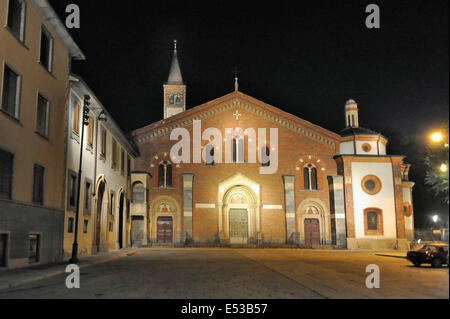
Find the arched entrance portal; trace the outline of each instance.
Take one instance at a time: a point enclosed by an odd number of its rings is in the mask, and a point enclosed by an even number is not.
[[[222,182],[219,186],[218,212],[219,216],[219,235],[222,242],[234,244],[240,244],[255,243],[261,240],[260,221],[260,190],[259,185],[241,174],[238,174]]]
[[[118,238],[119,242],[119,247],[121,250],[124,246],[124,236],[123,232],[124,226],[124,196],[123,191],[120,196],[119,205],[119,234]]]
[[[101,238],[101,218],[102,214],[103,202],[105,190],[105,182],[101,181],[98,187],[97,194],[96,210],[95,221],[95,236],[94,247],[96,252],[100,252]]]
[[[181,210],[177,201],[173,198],[169,196],[159,196],[153,200],[151,207],[150,226],[150,239],[152,243],[159,243],[163,244],[176,243],[180,243],[182,236],[182,219],[180,216]]]
[[[297,229],[300,233],[300,243],[308,247],[314,247],[314,246],[331,244],[331,223],[329,211],[321,200],[317,199],[305,199],[299,206],[297,212]]]

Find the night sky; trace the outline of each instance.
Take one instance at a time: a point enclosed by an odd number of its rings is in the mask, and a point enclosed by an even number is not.
[[[399,144],[406,143],[423,143],[425,135],[449,116],[449,48],[448,1],[348,1],[174,1],[49,0],[64,22],[66,16],[65,7],[71,3],[79,4],[81,11],[81,28],[70,32],[88,59],[73,64],[73,72],[83,77],[124,131],[129,132],[163,118],[162,84],[167,80],[172,55],[173,39],[178,39],[179,57],[183,77],[188,86],[187,107],[191,108],[232,92],[234,88],[233,69],[237,67],[240,71],[240,91],[335,132],[339,132],[344,126],[344,106],[347,99],[354,98],[360,105],[360,126],[381,130]],[[381,29],[367,29],[365,7],[371,3],[379,4],[381,11]],[[415,206],[423,214],[432,207],[422,201]],[[402,151],[400,145],[393,144],[390,149]],[[417,161],[413,154],[408,154],[411,162]],[[442,205],[434,204],[436,209],[446,209]]]

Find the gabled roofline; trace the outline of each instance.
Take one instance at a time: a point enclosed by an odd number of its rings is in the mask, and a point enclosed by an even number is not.
[[[76,60],[86,60],[85,56],[79,47],[69,33],[63,23],[59,18],[56,13],[47,0],[32,0],[32,1],[46,22],[52,26],[55,32],[69,52],[71,57]]]
[[[342,139],[340,135],[314,124],[282,110],[243,93],[239,91],[235,91],[218,98],[180,113],[167,119],[156,122],[139,129],[133,130],[130,134],[134,137],[151,132],[158,129],[171,125],[187,117],[194,117],[215,105],[239,98],[245,101],[245,100],[256,105],[266,111],[271,112],[276,112],[278,117],[283,117],[286,121],[293,122],[309,130],[324,136],[338,143]]]

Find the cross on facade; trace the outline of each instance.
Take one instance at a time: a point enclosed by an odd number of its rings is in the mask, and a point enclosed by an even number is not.
[[[232,115],[235,116],[237,121],[238,121],[241,116],[242,118],[242,114],[240,114],[238,110],[235,111],[237,112]]]

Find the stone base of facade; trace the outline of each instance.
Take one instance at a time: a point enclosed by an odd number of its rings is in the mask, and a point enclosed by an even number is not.
[[[347,248],[350,250],[366,249],[369,250],[408,250],[408,243],[406,239],[398,239],[394,238],[386,239],[357,238],[347,238]]]
[[[0,200],[0,234],[6,237],[6,268],[19,268],[28,266],[31,264],[45,264],[63,261],[64,211],[56,209],[38,206],[30,204],[4,200]],[[37,256],[30,261],[29,257],[30,243],[30,236],[36,236],[37,242]]]

